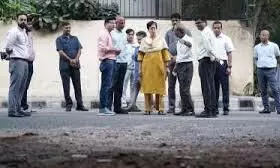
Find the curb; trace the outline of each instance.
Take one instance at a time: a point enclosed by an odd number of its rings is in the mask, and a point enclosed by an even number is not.
[[[262,102],[260,97],[231,97],[230,102],[230,109],[236,111],[255,111],[262,110]],[[40,101],[33,101],[29,102],[32,107],[33,108],[37,109],[50,108],[64,108],[67,106],[66,105],[65,101],[61,101],[57,100],[57,101],[52,100],[48,101],[46,100],[42,100]],[[98,109],[99,107],[99,101],[97,100],[87,100],[89,101],[84,101],[84,105],[89,108],[92,109]],[[203,100],[201,97],[197,97],[199,98],[194,98],[194,102],[195,108],[199,108],[200,109],[204,107]],[[270,103],[271,111],[274,112],[276,111],[273,99],[269,99]],[[0,108],[6,108],[8,107],[8,103],[7,101],[3,101],[1,102],[0,103]],[[140,100],[136,103],[141,107],[144,107],[144,100]],[[223,107],[222,101],[220,99],[219,104],[219,108]],[[73,101],[73,102],[73,106],[75,109],[76,105],[75,101]],[[177,103],[176,107],[178,108],[180,107],[180,103]],[[167,102],[167,99],[164,101]]]

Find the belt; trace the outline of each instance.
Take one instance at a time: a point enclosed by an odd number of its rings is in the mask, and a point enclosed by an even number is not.
[[[12,60],[19,60],[27,62],[29,62],[29,60],[23,58],[13,57],[9,59]]]

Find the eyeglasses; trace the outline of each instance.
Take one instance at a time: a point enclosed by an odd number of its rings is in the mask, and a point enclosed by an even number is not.
[[[27,21],[27,19],[18,19],[21,21]]]

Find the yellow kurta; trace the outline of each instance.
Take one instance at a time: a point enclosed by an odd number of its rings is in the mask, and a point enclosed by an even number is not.
[[[140,51],[138,57],[138,61],[143,63],[142,64],[142,70],[141,87],[141,91],[145,94],[154,94],[165,95],[166,93],[166,86],[165,82],[166,78],[167,77],[165,64],[170,60],[168,49],[166,49],[166,48],[159,51],[149,52],[145,53]]]

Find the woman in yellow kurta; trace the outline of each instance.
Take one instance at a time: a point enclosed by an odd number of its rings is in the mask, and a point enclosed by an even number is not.
[[[148,115],[152,112],[153,98],[154,93],[156,98],[155,105],[156,109],[159,115],[164,114],[164,106],[163,97],[166,93],[166,89],[165,82],[167,75],[167,64],[170,59],[168,49],[165,40],[156,34],[157,28],[157,23],[153,21],[147,22],[147,27],[150,36],[147,37],[142,40],[140,45],[138,58],[139,64],[139,73],[141,80],[141,89],[144,94],[145,98],[145,114]]]

